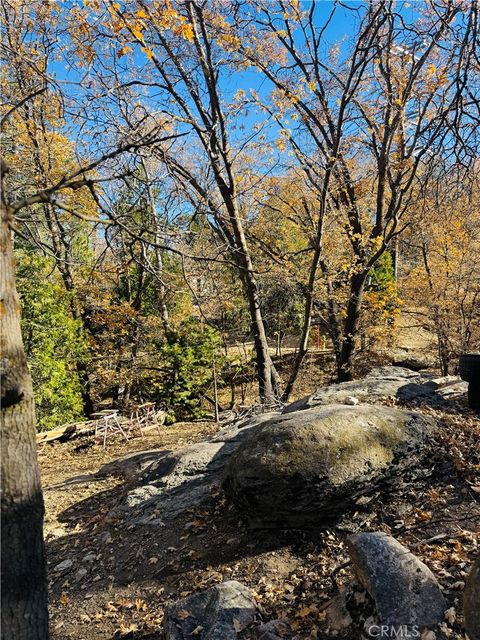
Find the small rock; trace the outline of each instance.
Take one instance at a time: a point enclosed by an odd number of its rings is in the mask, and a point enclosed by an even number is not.
[[[382,532],[361,533],[349,538],[347,544],[358,578],[374,600],[380,623],[392,629],[402,629],[405,635],[400,637],[409,637],[415,630],[435,627],[442,620],[446,605],[438,583],[430,569],[408,550],[392,537]]]
[[[70,559],[66,559],[54,567],[53,571],[59,573],[65,572],[66,571],[70,569],[73,565],[73,561]]]
[[[78,581],[82,580],[88,573],[88,570],[84,568],[80,568],[76,573],[75,575],[75,579]]]
[[[348,610],[346,600],[346,593],[341,593],[331,600],[326,610],[326,619],[329,630],[336,632],[342,631],[346,629],[351,625],[353,621]]]
[[[466,582],[464,597],[464,608],[465,628],[471,640],[480,640],[480,556],[478,556],[471,569]]]
[[[166,607],[164,622],[164,640],[190,640],[196,636],[210,640],[237,640],[237,633],[253,622],[256,611],[254,601],[247,587],[236,581],[227,581],[211,588],[191,595]]]
[[[359,399],[354,396],[346,396],[344,402],[344,404],[348,405],[355,406],[358,404],[359,404]]]
[[[84,562],[94,562],[96,559],[96,555],[93,553],[88,553],[83,559]]]
[[[289,630],[288,625],[284,621],[280,620],[272,620],[259,626],[255,630],[255,637],[259,640],[279,640],[288,636]]]
[[[113,541],[112,534],[108,531],[106,531],[101,533],[98,537],[99,543],[102,544],[111,544]]]

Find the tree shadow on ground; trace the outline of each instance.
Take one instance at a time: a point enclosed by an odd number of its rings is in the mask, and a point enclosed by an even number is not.
[[[415,382],[409,382],[398,388],[396,395],[396,399],[400,402],[420,407],[427,406],[434,408],[451,409],[458,408],[451,402],[453,400],[462,405],[468,412],[467,393],[466,384],[460,382],[465,388],[463,394],[456,389],[452,397],[449,397],[449,390],[459,384],[458,380],[443,384],[439,384],[433,380],[419,383]]]
[[[147,516],[141,525],[132,518],[132,512],[124,509],[127,493],[138,485],[138,479],[129,480],[77,502],[60,513],[57,519],[67,527],[67,535],[47,541],[50,576],[51,601],[59,603],[66,592],[70,601],[60,612],[64,619],[75,619],[82,615],[95,616],[100,609],[102,616],[108,616],[112,607],[123,611],[121,602],[147,599],[161,609],[167,601],[226,579],[237,579],[254,586],[264,575],[263,563],[266,555],[277,556],[287,552],[303,560],[311,556],[314,564],[323,556],[329,555],[331,566],[339,566],[346,561],[341,540],[352,531],[390,527],[398,536],[405,532],[398,527],[398,500],[413,511],[422,505],[423,496],[433,488],[440,491],[445,487],[451,487],[449,508],[452,526],[457,526],[463,516],[454,510],[456,497],[466,488],[452,459],[436,453],[433,442],[429,468],[434,470],[428,479],[420,478],[409,490],[403,487],[386,495],[376,495],[372,502],[341,515],[340,520],[325,522],[323,526],[300,530],[251,530],[233,505],[229,503],[220,487],[219,460],[223,465],[228,442],[224,442],[207,466],[212,471],[211,476],[199,480],[206,482],[204,495],[175,517],[167,519],[155,511],[156,496],[143,504]],[[198,488],[199,475],[192,475],[179,487],[169,490],[171,504]],[[332,582],[321,587],[328,597],[335,595],[337,588],[331,576],[333,570],[325,569],[324,580]],[[425,537],[436,533],[434,512],[433,523],[422,523],[420,530]],[[54,570],[57,565],[67,559],[73,562],[66,570]],[[166,461],[163,469],[167,474],[172,471],[171,459],[165,453]],[[144,634],[152,639],[161,637],[160,631]],[[162,482],[161,473],[159,478],[146,474],[148,481]],[[440,516],[448,508],[440,504],[437,511]],[[474,518],[476,514],[463,511],[464,518]],[[332,546],[329,540],[333,535],[337,542]],[[442,532],[447,530],[443,521]]]
[[[246,557],[277,550],[287,546],[305,545],[314,540],[319,542],[318,533],[323,527],[306,531],[287,530],[251,532],[233,505],[229,504],[220,486],[222,477],[220,461],[225,462],[225,451],[231,452],[231,443],[224,444],[206,467],[212,470],[211,475],[196,475],[186,479],[181,486],[166,490],[160,498],[165,512],[158,505],[159,496],[152,497],[135,510],[125,509],[125,503],[128,492],[137,486],[137,481],[129,481],[93,495],[72,505],[59,514],[58,518],[71,532],[65,536],[48,541],[47,545],[51,569],[64,558],[68,549],[75,569],[86,569],[92,578],[98,567],[99,578],[89,583],[89,590],[153,581],[163,584],[174,583],[193,572],[210,571],[221,565],[233,565]],[[165,517],[174,505],[190,494],[200,496],[180,513],[172,517]],[[72,567],[71,591],[80,593],[84,588],[83,578],[76,579]],[[64,575],[51,572],[53,592],[59,592]],[[167,461],[165,469],[172,469]],[[160,477],[156,485],[163,483]]]
[[[138,478],[98,493],[72,505],[58,516],[58,520],[72,530],[70,535],[47,542],[52,567],[56,558],[64,556],[65,549],[69,548],[76,557],[78,566],[86,564],[81,559],[93,553],[102,570],[98,586],[108,583],[122,585],[151,580],[160,581],[177,576],[226,564],[233,564],[248,556],[274,551],[287,546],[303,545],[320,541],[320,532],[345,522],[354,512],[368,514],[372,508],[370,504],[354,506],[348,513],[340,513],[317,526],[304,529],[251,530],[235,507],[229,503],[220,486],[222,478],[220,459],[225,464],[225,450],[231,451],[231,443],[226,442],[212,458],[206,469],[212,473],[193,475],[178,487],[162,489],[162,474],[155,480],[150,473],[143,477],[164,492],[148,499],[132,510],[125,507],[127,493],[138,486]],[[411,486],[452,485],[458,475],[454,462],[443,457],[436,459],[432,450],[433,457],[429,458],[429,479],[414,477]],[[375,500],[381,499],[386,504],[395,499],[396,491],[406,493],[405,484],[397,490],[395,486],[383,495],[377,491]],[[189,496],[194,497],[179,514],[174,510]],[[172,472],[172,461],[166,454],[164,466],[164,471]],[[86,569],[91,570],[87,560]]]

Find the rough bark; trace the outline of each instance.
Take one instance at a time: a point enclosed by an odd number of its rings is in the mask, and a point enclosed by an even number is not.
[[[260,397],[261,402],[268,404],[273,403],[279,398],[279,377],[270,355],[261,306],[260,296],[248,245],[246,240],[241,222],[237,216],[231,216],[237,243],[240,247],[239,255],[241,279],[248,303],[251,321],[251,329],[253,336]]]
[[[181,56],[161,30],[156,29],[157,47],[161,46],[167,58],[175,67],[179,77],[178,83],[173,82],[165,67],[155,55],[152,60],[161,76],[166,89],[190,124],[204,150],[215,181],[217,193],[213,200],[186,167],[174,159],[168,158],[169,166],[198,193],[209,206],[217,224],[228,243],[228,250],[237,266],[249,308],[256,360],[260,399],[262,403],[271,404],[279,398],[279,377],[270,356],[261,307],[259,292],[249,246],[246,239],[236,186],[236,175],[230,147],[227,123],[227,114],[224,110],[219,83],[219,69],[214,54],[213,39],[203,5],[189,0],[184,4],[192,31],[192,39],[195,49],[194,63],[198,67],[199,75],[192,75],[184,63]],[[185,95],[181,90],[183,84]]]
[[[267,404],[275,403],[280,396],[280,378],[270,355],[257,280],[250,250],[243,227],[242,219],[237,207],[235,190],[229,188],[223,179],[220,169],[216,167],[216,174],[217,184],[227,211],[230,225],[226,226],[223,216],[212,205],[211,210],[217,222],[219,231],[227,242],[231,256],[237,267],[249,309],[251,333],[253,337],[256,367],[259,389],[259,397],[261,402]]]
[[[343,334],[343,340],[339,358],[337,363],[338,377],[339,382],[352,380],[353,374],[353,363],[355,352],[357,335],[365,283],[368,272],[362,272],[352,276],[350,286],[349,300],[347,306]]]
[[[24,352],[20,324],[20,307],[15,285],[15,271],[11,227],[12,213],[2,205],[0,225],[0,306],[1,316],[1,416],[2,460],[1,466],[2,496],[1,508],[2,524],[1,558],[2,562],[1,586],[2,590],[2,638],[12,640],[45,640],[48,636],[48,620],[46,566],[43,538],[43,518],[44,510],[36,448],[35,411],[31,379]]]

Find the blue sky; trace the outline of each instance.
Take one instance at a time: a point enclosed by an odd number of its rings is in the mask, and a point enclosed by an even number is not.
[[[358,28],[356,13],[347,8],[337,5],[335,13],[324,33],[322,50],[328,55],[329,49],[336,44],[340,46],[341,50],[340,58],[348,55],[348,51],[352,43],[352,36]],[[262,96],[270,92],[272,87],[263,74],[250,68],[245,70],[238,71],[221,78],[221,88],[226,102],[230,101],[239,89],[243,89],[248,93],[249,89],[253,89]],[[55,61],[50,68],[58,79],[77,82],[82,77],[76,68],[69,65],[68,59]],[[250,133],[256,123],[264,119],[264,114],[260,114],[252,108],[240,121],[242,128],[232,132],[232,139],[240,139]],[[334,5],[333,0],[324,0],[317,3],[315,20],[320,28],[328,18]],[[137,69],[140,74],[145,63],[145,54],[137,47],[134,51],[131,69]],[[415,10],[413,6],[398,2],[397,9],[402,11],[407,19],[414,17]],[[366,2],[350,2],[346,3],[348,7],[358,9],[366,8]],[[275,139],[278,134],[278,127],[274,124],[269,131],[269,140]],[[79,2],[66,2],[62,6],[66,8],[73,6]],[[303,2],[303,7],[308,10],[309,2]],[[127,63],[129,57],[125,57],[122,62]],[[299,35],[299,45],[302,37]],[[75,124],[71,129],[76,130]]]

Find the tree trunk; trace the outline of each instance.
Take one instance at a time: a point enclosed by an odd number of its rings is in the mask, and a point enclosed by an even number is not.
[[[270,355],[261,306],[259,291],[249,247],[246,239],[240,214],[235,201],[236,197],[234,193],[225,188],[223,183],[219,180],[219,188],[223,196],[226,208],[229,214],[236,246],[232,247],[232,254],[237,265],[249,308],[256,360],[256,366],[258,378],[260,401],[265,404],[271,404],[277,401],[280,395],[280,379]]]
[[[1,380],[1,431],[3,451],[1,468],[2,492],[1,514],[2,522],[1,556],[2,564],[1,584],[2,592],[2,638],[14,640],[46,640],[48,636],[48,621],[46,565],[43,537],[43,518],[44,510],[36,448],[35,411],[31,379],[24,352],[20,324],[20,307],[15,285],[15,277],[12,236],[10,227],[12,220],[11,212],[2,207],[0,225],[0,295],[2,323],[1,330],[1,353],[2,357]]]
[[[325,265],[321,258],[322,252],[323,231],[328,189],[334,165],[334,160],[331,160],[326,169],[321,193],[319,214],[316,228],[315,237],[312,246],[314,250],[310,267],[308,282],[304,293],[305,297],[305,302],[304,317],[300,342],[298,351],[294,360],[290,375],[282,397],[283,402],[287,401],[292,391],[300,370],[301,366],[308,351],[308,343],[311,329],[314,297],[315,284],[317,276],[317,270],[320,265],[325,272]],[[336,155],[336,151],[332,153],[333,159]]]
[[[164,331],[167,331],[170,325],[168,306],[166,302],[166,288],[163,279],[163,259],[161,250],[157,245],[156,250],[156,264],[159,281],[157,292],[157,302]],[[157,233],[154,241],[158,244],[162,241],[158,233]]]
[[[152,184],[150,174],[145,159],[141,157],[142,168],[145,174],[146,192],[147,196],[150,221],[153,229],[155,230],[155,240],[156,276],[158,281],[157,298],[157,302],[164,331],[167,332],[169,328],[169,313],[166,301],[166,289],[163,278],[164,274],[162,250],[160,246],[162,242],[159,221],[156,214],[154,193],[152,191]]]
[[[279,392],[279,378],[270,355],[267,338],[264,325],[257,285],[253,270],[250,265],[250,268],[246,268],[242,278],[245,292],[248,302],[251,320],[251,330],[253,337],[259,388],[259,394],[261,402],[267,404],[275,402],[278,398]]]
[[[356,342],[363,294],[366,278],[368,272],[362,272],[352,276],[350,286],[350,292],[347,307],[343,333],[343,340],[339,359],[337,363],[338,379],[339,382],[352,380],[353,368],[353,363],[356,347]]]
[[[282,396],[282,401],[287,402],[292,391],[307,352],[312,320],[314,300],[314,289],[318,266],[320,266],[326,279],[328,295],[328,318],[330,326],[329,331],[334,347],[337,362],[340,351],[338,347],[339,342],[338,337],[339,332],[338,328],[336,304],[334,300],[334,292],[328,277],[328,272],[324,260],[321,259],[321,235],[320,235],[310,269],[309,281],[306,289],[304,293],[305,303],[304,317],[299,348],[293,363],[291,372],[286,386]]]
[[[449,368],[450,360],[448,342],[444,332],[441,327],[441,324],[438,318],[438,310],[434,310],[435,325],[437,336],[438,350],[441,374],[443,376],[449,376]]]
[[[291,372],[282,396],[282,401],[287,402],[299,373],[301,366],[308,351],[308,343],[310,334],[313,306],[313,295],[314,279],[316,272],[316,267],[310,271],[314,274],[305,293],[305,309],[301,337],[297,353],[294,359]]]

